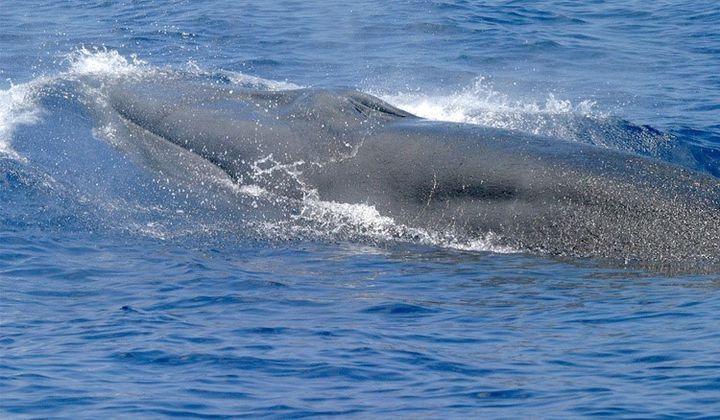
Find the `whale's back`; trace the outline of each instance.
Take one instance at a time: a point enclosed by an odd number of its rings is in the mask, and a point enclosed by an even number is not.
[[[299,200],[311,195],[327,202],[368,204],[398,222],[465,239],[495,234],[502,245],[550,254],[638,261],[659,266],[720,262],[720,185],[717,178],[657,160],[609,149],[487,127],[427,121],[392,106],[372,96],[350,90],[301,89],[273,92],[193,84],[148,86],[116,88],[109,97],[113,107],[139,137],[150,136],[186,149],[214,164],[240,182],[250,182]]]

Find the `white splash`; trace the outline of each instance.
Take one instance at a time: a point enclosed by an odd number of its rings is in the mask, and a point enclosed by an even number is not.
[[[60,75],[60,77],[71,78],[83,76],[91,76],[107,78],[128,77],[145,77],[157,73],[157,69],[150,66],[144,61],[139,59],[135,54],[131,55],[129,59],[121,55],[118,51],[98,48],[90,49],[83,47],[65,57],[70,64],[68,71]]]
[[[268,191],[261,187],[257,185],[253,184],[246,185],[242,185],[237,187],[237,193],[247,196],[256,198],[269,196],[270,194]],[[237,185],[236,183],[232,185]]]
[[[444,245],[450,248],[465,251],[489,251],[497,253],[517,253],[519,251],[507,246],[499,245],[499,238],[494,232],[489,232],[481,238],[476,238],[465,241],[450,240]]]
[[[552,135],[563,137],[573,136],[575,134],[563,128],[565,121],[556,121],[555,117],[581,116],[602,118],[602,114],[594,110],[595,102],[586,99],[573,106],[572,101],[557,98],[551,93],[541,102],[522,100],[513,100],[509,96],[498,91],[485,78],[479,77],[468,87],[446,95],[430,95],[420,92],[400,92],[396,93],[378,92],[370,92],[397,107],[424,118],[432,120],[476,124],[498,128],[518,130],[535,134]]]
[[[514,253],[519,251],[499,244],[499,239],[492,231],[481,238],[461,240],[451,232],[437,232],[415,227],[411,227],[397,222],[391,217],[383,215],[373,206],[366,204],[355,204],[324,201],[314,198],[306,198],[303,202],[303,207],[297,219],[310,221],[312,228],[323,235],[329,235],[336,238],[362,239],[376,241],[388,241],[399,240],[424,245],[444,247],[454,249],[479,252],[486,251],[498,253]]]
[[[37,106],[34,91],[39,83],[35,82],[30,82],[24,84],[12,85],[6,90],[0,90],[0,157],[5,157],[20,160],[24,160],[16,151],[12,149],[11,142],[13,134],[16,128],[21,125],[35,123],[39,120],[40,110]]]
[[[377,236],[383,239],[391,235],[396,225],[395,221],[391,218],[380,214],[375,207],[364,204],[353,204],[319,200],[314,198],[309,198],[304,200],[302,209],[299,217],[312,220],[321,225],[322,230],[335,233],[348,229],[365,234]]]

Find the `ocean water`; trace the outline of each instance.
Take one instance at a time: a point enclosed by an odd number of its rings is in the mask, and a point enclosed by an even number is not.
[[[226,1],[0,1],[0,418],[27,418],[308,416],[497,418],[605,416],[610,417],[714,417],[720,409],[720,276],[660,273],[590,261],[530,254],[495,246],[487,237],[463,243],[436,232],[407,230],[368,205],[307,200],[300,211],[291,213],[252,185],[240,185],[216,172],[159,171],[130,160],[118,146],[123,134],[98,116],[98,93],[106,83],[155,77],[187,77],[272,91],[302,87],[350,87],[369,93],[425,118],[499,127],[647,154],[716,175],[720,173],[720,7],[710,2],[655,1],[356,1],[351,4],[285,0],[262,2]],[[674,149],[685,150],[692,160],[680,160]]]

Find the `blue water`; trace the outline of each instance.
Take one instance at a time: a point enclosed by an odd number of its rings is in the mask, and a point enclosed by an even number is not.
[[[317,1],[161,1],[105,2],[0,0],[0,417],[79,417],[246,416],[465,417],[709,417],[720,413],[720,276],[672,275],[582,261],[511,252],[482,243],[456,244],[433,237],[397,239],[396,227],[366,207],[316,206],[289,216],[274,204],[216,178],[160,174],[129,159],[113,143],[113,127],[99,120],[88,100],[99,85],[120,75],[141,78],[150,73],[189,74],[217,82],[247,84],[273,89],[297,86],[356,87],[427,118],[496,126],[643,152],[717,174],[720,151],[720,10],[713,2],[567,1],[357,1],[350,5]],[[691,152],[691,161],[642,147],[663,142]]]

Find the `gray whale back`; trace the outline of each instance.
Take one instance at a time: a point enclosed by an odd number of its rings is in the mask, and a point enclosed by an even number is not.
[[[351,90],[304,89],[270,92],[198,83],[179,82],[127,84],[113,88],[108,95],[112,107],[139,138],[151,136],[171,142],[213,163],[239,182],[249,182],[261,162],[291,166],[297,170],[293,177],[267,177],[273,189],[299,199],[311,188],[321,200],[368,204],[400,223],[446,232],[468,239],[494,233],[500,245],[546,254],[637,261],[653,265],[706,263],[715,264],[720,260],[720,184],[717,178],[661,161],[609,149],[510,131],[472,125],[427,121],[394,107],[372,96]]]

